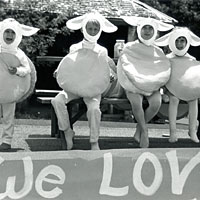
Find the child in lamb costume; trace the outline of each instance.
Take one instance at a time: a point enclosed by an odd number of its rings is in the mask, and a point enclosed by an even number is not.
[[[30,36],[36,33],[39,29],[20,24],[19,22],[12,18],[8,18],[0,22],[0,117],[2,117],[2,122],[4,126],[2,137],[2,143],[0,146],[0,151],[8,150],[11,148],[11,144],[14,131],[14,119],[15,113],[16,103],[23,100],[29,96],[33,90],[36,80],[36,76],[35,69],[33,64],[21,49],[18,48],[23,36]]]
[[[109,61],[106,49],[98,44],[97,43],[102,31],[110,33],[116,31],[117,27],[112,24],[96,11],[95,11],[67,21],[67,27],[73,30],[82,29],[84,39],[80,42],[71,46],[68,56],[67,54],[60,63],[56,72],[57,81],[59,85],[63,90],[51,101],[58,119],[58,125],[60,130],[64,131],[64,133],[67,145],[67,150],[72,149],[74,132],[70,126],[68,113],[66,104],[72,100],[82,97],[87,107],[87,117],[89,122],[90,132],[90,141],[92,150],[98,150],[99,148],[98,140],[99,136],[101,115],[100,107],[101,95],[109,85],[110,81]]]
[[[188,49],[189,49],[190,45],[195,46],[200,45],[200,38],[197,36],[186,27],[176,27],[173,31],[166,35],[160,38],[155,43],[160,46],[165,46],[169,45],[169,47],[172,52],[166,56],[170,59],[171,63],[172,70],[170,78],[166,85],[168,91],[169,97],[169,115],[170,135],[169,142],[176,142],[178,139],[176,133],[176,121],[178,105],[180,100],[186,101],[189,106],[189,135],[192,141],[197,142],[198,144],[199,140],[196,134],[197,121],[198,107],[198,98],[200,98],[200,63],[193,57],[187,53]]]
[[[160,48],[154,45],[154,42],[157,36],[157,31],[166,31],[171,29],[174,27],[172,25],[166,24],[157,20],[152,18],[136,17],[123,17],[124,21],[133,26],[137,26],[137,30],[138,40],[132,42],[128,42],[125,46],[119,59],[117,69],[118,79],[123,88],[126,90],[126,94],[131,104],[132,108],[133,114],[138,123],[136,127],[136,131],[134,137],[135,140],[140,143],[140,147],[145,148],[149,146],[148,132],[146,124],[148,122],[157,114],[161,105],[161,95],[159,90],[161,86],[165,85],[169,78],[171,70],[169,61],[163,52]],[[149,104],[148,108],[144,112],[142,104],[144,98],[146,98]]]

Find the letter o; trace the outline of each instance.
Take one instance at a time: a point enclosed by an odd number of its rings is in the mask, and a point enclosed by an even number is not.
[[[135,164],[133,171],[133,183],[137,191],[144,195],[149,196],[151,196],[157,191],[161,184],[163,177],[163,172],[162,167],[157,157],[153,154],[149,152],[146,152],[141,155],[140,155]],[[155,170],[155,174],[154,179],[152,184],[148,187],[145,185],[144,184],[142,179],[142,175],[141,173],[143,165],[146,159],[148,159],[153,165]]]

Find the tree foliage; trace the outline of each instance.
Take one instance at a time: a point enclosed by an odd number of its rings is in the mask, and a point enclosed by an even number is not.
[[[199,28],[200,22],[200,12],[199,8],[200,6],[200,2],[196,0],[177,0],[171,2],[171,15],[175,17],[176,17],[179,22],[179,24],[177,25],[184,26],[185,26],[189,28],[195,33],[200,36],[200,32]]]
[[[19,0],[15,1],[13,7],[9,7],[9,5],[4,3],[0,2],[1,6],[0,13],[0,21],[6,18],[10,17],[15,19],[19,22],[23,24],[39,28],[40,29],[38,33],[30,37],[24,37],[20,44],[20,48],[33,60],[35,60],[36,56],[41,55],[47,55],[49,48],[56,42],[56,37],[60,34],[66,35],[70,34],[69,30],[66,28],[65,24],[68,18],[68,13],[64,14],[56,13],[51,12],[54,5],[50,3],[50,0],[44,0],[47,1],[46,7],[41,7],[41,1],[31,0]]]
[[[155,8],[168,15],[176,19],[178,22],[178,23],[174,25],[179,26],[185,26],[192,30],[193,32],[199,36],[200,36],[200,27],[199,29],[200,21],[200,1],[198,0],[152,0],[141,0],[144,2]]]

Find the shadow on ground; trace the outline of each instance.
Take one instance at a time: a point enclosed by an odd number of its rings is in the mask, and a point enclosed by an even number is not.
[[[42,136],[32,135],[34,136],[29,136],[29,137],[26,141],[31,151],[50,151],[63,150],[65,147],[65,141],[62,140],[64,139],[54,137],[46,136]],[[108,137],[104,136],[106,137],[100,137],[99,142],[100,147],[102,150],[105,149],[122,149],[135,148],[139,148],[139,144],[138,143],[134,141],[132,137]],[[150,140],[150,144],[149,148],[199,148],[200,144],[192,142],[190,139],[186,138],[181,138],[175,143],[170,143],[168,142],[168,138],[155,138],[151,137]],[[90,148],[89,137],[87,136],[75,136],[74,141],[74,145],[73,150],[89,150]]]

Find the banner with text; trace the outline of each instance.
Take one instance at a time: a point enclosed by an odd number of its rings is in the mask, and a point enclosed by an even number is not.
[[[126,149],[93,151],[81,151],[77,150],[71,151],[39,152],[15,153],[0,153],[0,199],[8,199],[39,200],[50,199],[87,200],[131,200],[135,199],[142,200],[197,200],[200,196],[200,151],[197,147],[193,149]]]

